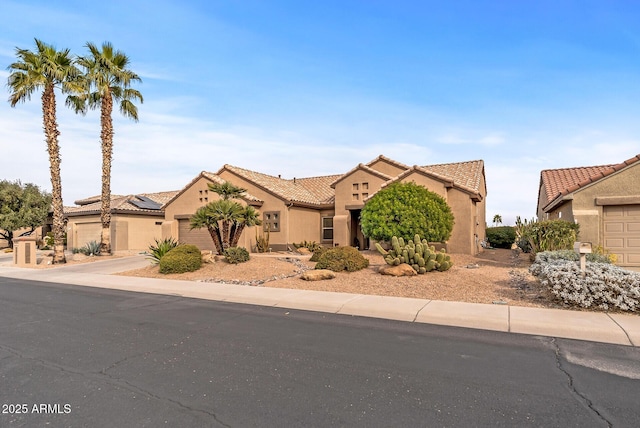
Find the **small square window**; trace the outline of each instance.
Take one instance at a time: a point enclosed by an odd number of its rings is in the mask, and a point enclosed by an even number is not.
[[[359,196],[361,195],[358,194],[352,194],[352,200],[356,201],[359,200]]]
[[[368,198],[369,194],[368,196],[368,193],[363,193],[362,196],[363,200],[367,198]]]
[[[362,190],[368,190],[368,182],[364,182],[363,184],[362,182]]]
[[[263,230],[271,232],[280,232],[280,224],[279,220],[280,216],[280,211],[273,211],[269,212],[263,212]]]
[[[357,183],[355,183],[351,186],[353,186],[353,191],[358,191],[359,189],[359,184]]]

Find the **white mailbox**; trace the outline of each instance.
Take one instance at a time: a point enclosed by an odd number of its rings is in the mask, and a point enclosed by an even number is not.
[[[592,253],[592,244],[589,242],[575,242],[574,245],[574,251],[579,254],[588,254]]]

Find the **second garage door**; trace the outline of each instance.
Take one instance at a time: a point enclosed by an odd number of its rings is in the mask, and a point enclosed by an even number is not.
[[[621,205],[617,206],[604,206],[604,247],[618,256],[618,260],[617,264],[624,266],[635,267],[640,267],[640,205]]]
[[[215,250],[212,238],[206,228],[190,230],[190,223],[188,219],[181,219],[179,222],[179,243],[190,244],[197,246],[201,250]]]

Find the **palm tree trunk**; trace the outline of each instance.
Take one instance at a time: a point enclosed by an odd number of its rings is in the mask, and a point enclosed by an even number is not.
[[[101,222],[102,226],[101,239],[101,254],[107,255],[111,254],[111,231],[110,227],[111,217],[111,209],[110,202],[111,198],[110,187],[111,166],[113,147],[113,130],[112,117],[113,101],[110,93],[108,91],[102,99],[101,108],[101,135],[102,157],[102,178],[101,201]]]
[[[237,224],[232,234],[230,247],[236,247],[238,244],[241,235],[246,225],[244,222],[242,223]]]
[[[230,240],[229,234],[230,230],[230,225],[228,220],[223,220],[222,223],[222,241],[223,249],[229,248]]]
[[[54,255],[52,263],[55,264],[66,263],[64,251],[64,237],[65,233],[63,205],[61,186],[60,163],[61,163],[58,139],[59,132],[57,128],[55,96],[53,84],[47,84],[42,95],[43,121],[44,129],[49,157],[52,188],[53,233],[54,235]]]
[[[216,248],[217,254],[222,255],[224,250],[220,235],[219,234],[219,229],[218,229],[211,227],[207,227],[208,230]]]

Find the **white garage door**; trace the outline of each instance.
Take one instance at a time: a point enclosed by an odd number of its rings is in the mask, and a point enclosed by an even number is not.
[[[197,246],[201,250],[215,250],[212,238],[206,228],[190,230],[190,223],[188,219],[181,219],[179,222],[179,235],[178,242],[186,244],[191,244]]]
[[[629,266],[640,267],[640,205],[623,205],[619,206],[604,206],[604,247],[614,253],[618,255],[618,264],[625,266]]]
[[[80,248],[84,247],[88,243],[92,241],[101,242],[101,233],[102,229],[100,221],[95,223],[82,223],[76,224],[74,241],[72,245],[76,248]]]

